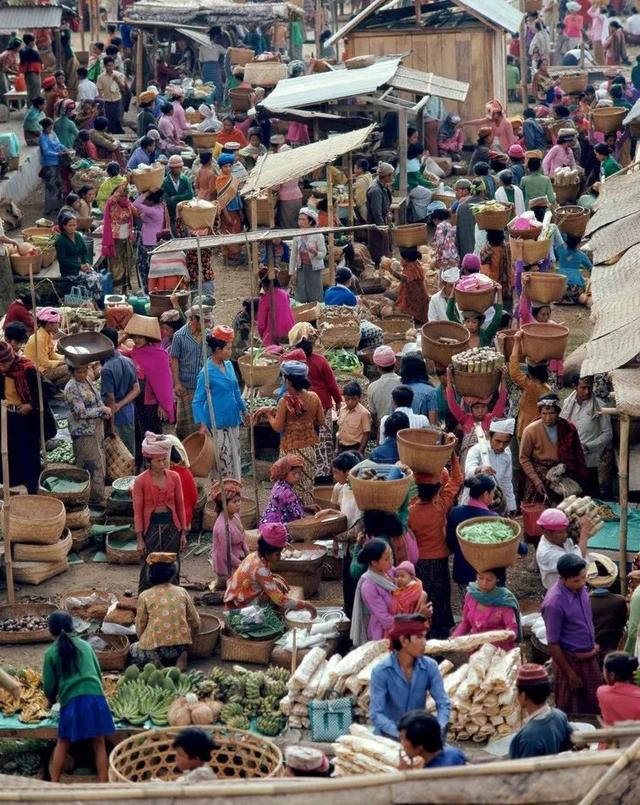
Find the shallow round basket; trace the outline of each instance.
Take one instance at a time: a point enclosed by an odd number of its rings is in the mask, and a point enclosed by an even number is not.
[[[43,545],[20,543],[16,543],[13,547],[13,557],[14,561],[57,562],[65,560],[72,548],[73,544],[71,533],[67,527],[60,539],[56,543]]]
[[[32,242],[33,237],[50,237],[53,233],[53,228],[47,227],[42,227],[35,226],[22,229],[22,236],[25,241]]]
[[[136,188],[140,193],[147,192],[154,192],[160,189],[164,181],[165,175],[164,165],[159,161],[154,166],[147,170],[134,169],[131,173],[131,177]]]
[[[89,472],[83,469],[71,466],[66,467],[50,468],[42,472],[39,479],[39,495],[50,497],[57,499],[68,505],[87,505],[90,495],[90,476]],[[69,492],[53,492],[46,489],[43,484],[45,480],[50,477],[57,477],[83,485],[80,490]]]
[[[121,671],[125,669],[127,662],[129,650],[129,639],[124,635],[97,634],[101,639],[110,646],[105,650],[94,650],[100,666],[103,671],[113,671],[117,670]]]
[[[241,355],[238,359],[238,364],[242,378],[246,385],[252,387],[259,387],[267,385],[273,385],[277,383],[281,368],[281,363],[276,359],[269,359],[268,365],[251,364],[251,355]]]
[[[566,326],[549,322],[537,323],[522,325],[522,354],[536,364],[551,360],[561,360],[564,356],[570,331]]]
[[[217,778],[221,780],[266,778],[280,776],[283,766],[282,751],[270,740],[247,731],[220,726],[205,728],[215,743],[209,763]],[[180,777],[181,773],[177,766],[173,743],[183,727],[150,730],[126,739],[115,747],[109,758],[109,781],[115,783],[144,783],[152,780],[171,781]]]
[[[377,324],[382,330],[385,333],[401,334],[403,338],[407,330],[413,328],[413,320],[410,316],[396,315],[381,318]]]
[[[452,357],[466,349],[470,339],[470,333],[464,326],[456,322],[440,321],[435,321],[424,324],[421,331],[421,348],[423,357],[433,360],[436,365],[446,367],[451,363]],[[439,342],[440,337],[457,341],[453,344],[444,344]]]
[[[42,495],[18,495],[11,498],[9,520],[9,534],[12,541],[34,544],[52,545],[58,541],[64,530],[66,514],[63,502],[55,498]]]
[[[242,524],[245,529],[251,529],[257,527],[258,516],[258,512],[255,500],[247,497],[241,497],[240,516]]]
[[[399,510],[405,499],[413,478],[412,471],[400,479],[379,481],[359,478],[352,469],[349,473],[349,480],[357,505],[361,511],[370,510],[376,510],[395,513]]]
[[[194,145],[198,149],[202,149],[211,148],[216,145],[217,139],[217,134],[210,132],[198,132],[192,131],[187,135],[191,137]]]
[[[523,240],[510,238],[510,246],[512,263],[518,260],[522,261],[527,265],[531,265],[546,259],[548,257],[551,246],[551,239],[535,240]]]
[[[310,630],[312,625],[317,621],[318,615],[316,607],[307,602],[304,602],[304,607],[300,610],[290,610],[288,615],[283,616],[286,623],[290,629],[295,629]],[[295,613],[300,611],[308,611],[312,617],[306,621],[295,620]]]
[[[398,452],[401,462],[411,467],[414,472],[428,473],[438,475],[449,461],[455,447],[456,441],[455,437],[449,434],[445,434],[440,430],[433,428],[410,428],[399,431],[397,437]],[[442,443],[438,444],[439,439]]]
[[[220,657],[222,661],[231,662],[242,662],[263,665],[269,665],[271,654],[275,645],[276,640],[249,640],[222,633],[220,637]]]
[[[304,517],[300,519],[292,521],[286,524],[287,531],[293,542],[305,542],[313,540],[331,537],[344,532],[347,530],[347,518],[339,512],[325,515],[321,518],[317,518],[313,516]]]
[[[628,109],[613,107],[604,107],[591,110],[591,122],[594,130],[605,134],[615,132],[622,128],[622,122],[628,113]]]
[[[107,534],[105,542],[105,551],[108,564],[128,565],[139,564],[140,560],[136,549],[132,548],[124,548],[123,546],[132,541],[134,531],[129,532],[117,532],[113,534]],[[130,534],[129,539],[122,539],[122,533]]]
[[[542,231],[542,225],[538,225],[527,228],[529,229],[517,229],[513,227],[508,227],[508,232],[512,240],[536,240]]]
[[[315,303],[307,303],[300,305],[293,306],[291,310],[294,319],[296,323],[305,322],[312,322],[316,320],[319,313],[318,304],[314,302]]]
[[[478,572],[500,567],[509,567],[515,563],[518,553],[518,547],[521,531],[520,525],[516,521],[505,518],[485,516],[473,518],[464,521],[457,526],[456,534],[463,556],[472,567]],[[513,539],[500,543],[492,544],[468,542],[462,535],[462,531],[472,525],[483,523],[495,524],[497,522],[503,522],[510,526],[513,532]]]
[[[533,271],[526,274],[528,278],[526,282],[523,282],[523,290],[525,294],[532,302],[540,304],[549,304],[555,302],[559,302],[564,296],[567,286],[567,277],[562,274],[554,272],[547,272]]]
[[[558,84],[565,94],[579,94],[584,92],[588,84],[588,73],[586,72],[570,75],[562,75],[558,77]]]
[[[197,477],[206,477],[215,465],[215,455],[212,434],[195,432],[189,435],[182,442],[189,459],[191,473]]]
[[[461,311],[472,311],[483,314],[492,306],[495,298],[495,286],[491,285],[486,289],[474,291],[462,291],[457,288],[454,291],[457,304]]]
[[[247,48],[233,47],[227,48],[227,53],[231,65],[244,65],[254,59],[255,55],[255,51]]]
[[[193,658],[207,658],[211,656],[219,640],[222,627],[222,623],[218,617],[206,612],[199,611],[201,625],[197,635],[193,636],[192,644],[187,648],[188,657]]]
[[[393,240],[395,245],[399,248],[411,247],[426,244],[427,242],[427,231],[426,224],[417,223],[411,224],[400,225],[393,229]]]
[[[38,274],[42,267],[43,256],[42,251],[38,248],[37,254],[29,256],[23,256],[17,253],[10,256],[11,266],[14,274],[21,276],[29,276],[30,270],[32,274]]]
[[[453,372],[453,380],[456,391],[465,396],[480,398],[488,398],[497,390],[500,382],[501,373],[498,369],[491,372],[481,373],[462,371],[454,367]]]
[[[54,605],[41,603],[16,603],[18,604],[0,606],[0,621],[11,619],[18,619],[28,616],[36,616],[46,618],[58,609]],[[23,644],[43,642],[50,642],[54,639],[48,628],[31,631],[5,632],[0,630],[0,645],[7,644]]]
[[[432,197],[432,201],[440,201],[445,204],[446,208],[449,209],[453,204],[456,200],[455,194],[451,193],[439,193],[435,192]]]
[[[476,224],[480,230],[504,230],[513,216],[513,208],[511,204],[507,205],[503,205],[501,210],[495,209],[483,211],[474,214]]]
[[[210,208],[195,207],[189,206],[186,202],[177,207],[178,214],[187,227],[194,229],[211,228],[217,213],[217,207],[215,204]]]

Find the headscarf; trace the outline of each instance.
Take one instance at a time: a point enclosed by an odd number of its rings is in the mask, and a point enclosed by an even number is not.
[[[460,117],[454,113],[449,113],[444,120],[440,129],[440,136],[444,139],[449,139],[454,135],[457,125],[460,121]]]
[[[468,586],[467,590],[469,595],[479,604],[483,606],[506,607],[513,609],[516,619],[518,632],[517,637],[518,642],[522,640],[522,632],[520,611],[518,602],[515,596],[511,591],[504,587],[497,586],[489,592],[481,591],[476,582],[472,582]]]
[[[310,340],[317,334],[317,330],[308,322],[300,322],[293,326],[288,333],[289,346],[294,346],[303,340]]]
[[[235,158],[233,154],[223,153],[218,158],[217,162],[219,167],[229,164],[233,164],[235,162]]]
[[[284,524],[275,522],[273,523],[264,523],[259,526],[258,531],[261,538],[272,547],[277,548],[283,548],[287,545],[288,533]]]
[[[212,485],[210,495],[211,499],[215,501],[222,499],[222,492],[224,489],[225,499],[227,500],[240,495],[242,490],[242,485],[240,481],[232,478],[225,478],[223,481],[222,487],[219,481],[215,481]]]
[[[22,403],[27,404],[31,402],[31,394],[26,376],[26,369],[35,368],[33,363],[27,359],[16,354],[7,342],[3,341],[0,344],[0,374],[11,377],[14,381],[16,391]]]
[[[224,341],[222,342],[228,343],[232,342],[234,338],[234,332],[232,328],[228,326],[224,325],[216,325],[211,332],[212,337],[217,340]]]
[[[270,479],[272,483],[278,481],[284,481],[289,472],[293,469],[304,467],[304,462],[302,458],[296,455],[288,454],[279,459],[272,465],[270,473]]]
[[[38,322],[47,323],[60,323],[60,314],[58,310],[52,307],[46,307],[37,312],[36,317]]]
[[[282,362],[282,373],[283,377],[299,377],[308,378],[308,365],[302,361],[290,360]],[[289,413],[296,418],[302,416],[305,410],[302,400],[299,394],[289,391],[284,394],[285,404]]]
[[[165,457],[169,456],[173,445],[165,435],[159,435],[147,430],[141,446],[143,456],[150,459],[160,457]]]
[[[425,634],[427,630],[427,623],[423,617],[415,617],[411,618],[394,618],[394,622],[389,634],[390,639],[396,639],[402,636],[409,637],[413,635],[418,635]]]
[[[189,458],[186,450],[183,444],[178,437],[172,434],[167,434],[163,436],[170,444],[172,449],[175,449],[180,456],[183,464],[188,468],[190,464]]]

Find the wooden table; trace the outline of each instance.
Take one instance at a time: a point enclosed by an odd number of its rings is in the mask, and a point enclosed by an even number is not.
[[[5,98],[8,110],[10,115],[12,108],[11,103],[13,102],[17,103],[17,108],[19,110],[26,106],[27,92],[25,91],[19,91],[13,90],[5,93]]]

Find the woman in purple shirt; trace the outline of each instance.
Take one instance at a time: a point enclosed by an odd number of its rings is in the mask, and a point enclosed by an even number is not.
[[[147,290],[148,282],[150,253],[157,245],[158,234],[165,228],[165,222],[168,217],[163,199],[164,192],[160,189],[153,192],[139,194],[132,204],[138,212],[142,224],[139,235],[137,271],[140,281],[145,291]]]
[[[367,567],[366,572],[360,577],[356,591],[351,626],[351,639],[356,647],[369,640],[381,640],[393,625],[394,619],[391,613],[392,595],[397,588],[393,576],[393,555],[390,545],[384,540],[376,538],[367,543],[358,554],[358,562]]]

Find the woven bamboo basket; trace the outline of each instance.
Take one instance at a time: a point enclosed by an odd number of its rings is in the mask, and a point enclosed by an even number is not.
[[[349,479],[356,502],[361,511],[370,510],[377,510],[395,513],[399,510],[403,503],[414,475],[410,472],[401,479],[380,481],[361,479],[351,470],[349,474]]]
[[[463,325],[453,322],[435,321],[424,324],[421,331],[421,347],[422,353],[425,358],[433,360],[436,365],[446,367],[451,363],[452,356],[466,350],[470,337],[470,333]],[[457,343],[453,344],[444,344],[439,342],[439,338],[456,339]]]
[[[145,192],[152,192],[161,189],[165,176],[164,166],[160,161],[147,170],[132,170],[131,177],[135,186],[140,193]]]
[[[61,501],[66,505],[87,505],[90,495],[90,476],[89,472],[83,469],[71,466],[61,466],[54,468],[50,467],[42,472],[39,479],[39,494],[44,496],[56,498]],[[83,485],[80,490],[69,492],[52,492],[44,488],[43,483],[48,477],[57,477]]]
[[[39,603],[30,603],[26,604],[16,603],[18,604],[0,606],[0,621],[11,619],[18,619],[27,616],[37,616],[45,618],[57,610],[54,605]],[[47,627],[32,631],[0,632],[0,645],[11,644],[23,644],[45,642],[50,642],[54,639]]]
[[[70,511],[66,509],[65,527],[71,529],[77,529],[89,527],[91,524],[91,513],[88,506],[86,506],[76,511]]]
[[[213,441],[213,437],[208,433],[192,433],[183,440],[183,445],[189,459],[191,473],[196,477],[206,477],[215,465],[215,453]]]
[[[580,72],[582,73],[563,75],[559,76],[557,82],[562,90],[566,94],[579,94],[585,91],[588,84],[588,72]]]
[[[281,80],[287,78],[287,66],[280,62],[268,62],[260,61],[245,64],[244,77],[245,81],[253,86],[268,87],[274,87]]]
[[[551,245],[551,239],[535,240],[525,240],[510,238],[510,243],[511,257],[512,261],[522,260],[525,264],[530,265],[542,261],[548,257]]]
[[[50,545],[58,542],[64,529],[66,515],[63,503],[59,500],[41,495],[18,495],[11,498],[9,522],[9,534],[12,542],[20,542]]]
[[[233,47],[227,48],[227,53],[231,65],[245,65],[250,62],[255,58],[255,51],[247,48]]]
[[[296,323],[307,322],[312,322],[316,320],[319,314],[318,303],[308,303],[292,307],[292,311],[293,317]]]
[[[62,595],[59,600],[60,608],[71,613],[75,616],[87,620],[103,620],[110,606],[116,602],[117,598],[113,593],[102,590],[87,589],[69,591]],[[92,597],[96,598],[95,603],[85,606],[73,606],[71,602],[75,599],[80,599]]]
[[[404,333],[413,326],[413,319],[408,316],[400,315],[396,315],[385,317],[375,323],[386,333]]]
[[[42,252],[39,248],[36,255],[28,256],[22,256],[16,253],[11,255],[10,259],[13,273],[19,276],[29,276],[30,270],[34,275],[39,273],[42,268],[42,261],[43,259]]]
[[[182,774],[176,765],[175,751],[173,744],[182,727],[149,730],[129,737],[115,747],[109,758],[109,781],[113,783],[143,783],[152,780],[171,781],[176,779]],[[234,779],[255,779],[280,776],[283,768],[282,752],[271,740],[247,731],[220,726],[206,727],[215,744],[209,763],[217,778],[228,781]]]
[[[252,640],[248,640],[222,633],[220,637],[220,656],[221,660],[231,662],[244,662],[262,665],[268,665],[270,661],[270,657],[276,641],[272,640],[264,641]]]
[[[281,368],[280,362],[276,359],[270,360],[267,365],[263,365],[251,364],[251,355],[241,355],[238,359],[238,364],[242,378],[246,385],[252,387],[258,387],[277,383]]]
[[[558,302],[563,298],[567,285],[567,276],[556,272],[548,272],[532,271],[522,275],[527,277],[526,282],[523,282],[523,290],[526,296],[533,302],[545,304],[549,304],[553,302]]]
[[[474,213],[475,222],[479,229],[484,230],[504,230],[513,216],[513,208],[512,204],[502,205],[502,210],[487,210]]]
[[[328,538],[347,531],[347,521],[346,517],[338,512],[334,514],[326,515],[321,518],[310,516],[289,522],[286,526],[290,537],[293,542],[307,542],[316,539]]]
[[[542,230],[542,224],[537,224],[526,229],[517,229],[513,226],[509,226],[508,231],[511,241],[518,240],[537,240]]]
[[[332,348],[355,349],[358,345],[360,341],[360,325],[355,321],[338,325],[334,325],[330,328],[323,328],[320,337],[320,341],[325,348]]]
[[[89,545],[91,540],[90,533],[90,526],[88,526],[75,529],[70,529],[72,540],[72,550],[75,552],[79,552]]]
[[[622,120],[626,117],[628,109],[612,107],[604,107],[591,110],[591,122],[594,130],[604,133],[612,133],[622,128]]]
[[[499,567],[507,567],[513,565],[518,555],[518,546],[521,530],[520,526],[516,521],[500,517],[477,517],[466,520],[457,526],[456,533],[464,558],[479,572]],[[513,539],[502,543],[490,544],[468,542],[462,535],[462,531],[472,525],[484,523],[494,524],[498,522],[503,522],[510,526],[513,531]]]
[[[13,547],[13,557],[14,561],[55,562],[59,562],[65,560],[72,547],[72,537],[70,532],[67,528],[61,538],[55,544],[38,545],[34,545],[23,543],[16,543]]]
[[[129,652],[129,639],[124,635],[99,634],[100,638],[109,645],[108,649],[95,651],[100,667],[104,671],[124,670],[126,666]]]
[[[187,135],[192,139],[194,147],[199,150],[208,149],[212,148],[216,145],[217,139],[217,134],[212,132],[200,132],[191,130]]]
[[[554,214],[554,220],[561,231],[579,237],[584,235],[590,216],[590,212],[582,207],[568,205],[570,206],[562,206],[557,208]]]
[[[229,90],[229,96],[231,108],[233,112],[243,112],[248,111],[251,107],[250,94],[252,89],[243,87],[235,87]]]
[[[178,214],[185,225],[193,229],[212,227],[215,218],[217,214],[217,205],[215,204],[209,208],[194,207],[188,206],[188,202],[183,202],[177,206]]]
[[[504,330],[497,333],[497,341],[499,349],[505,357],[506,360],[509,360],[515,344],[514,330]]]
[[[427,231],[426,224],[417,223],[415,224],[407,224],[396,227],[393,231],[393,240],[396,247],[401,248],[422,245],[427,243]]]
[[[185,110],[185,116],[188,123],[195,126],[202,122],[203,117],[199,111],[195,110]]]
[[[307,600],[318,592],[322,576],[322,569],[328,550],[322,545],[307,542],[297,544],[296,550],[304,550],[313,552],[313,556],[305,559],[295,559],[281,558],[272,563],[272,570],[283,577],[290,587],[300,587],[303,591],[303,598]]]
[[[208,658],[213,654],[215,647],[218,643],[222,627],[222,623],[219,618],[214,615],[204,612],[199,612],[201,624],[198,634],[193,637],[193,642],[188,648],[188,656],[191,658]]]
[[[249,205],[248,212],[250,221],[252,228],[260,226],[271,226],[274,219],[275,209],[277,202],[277,197],[268,190],[267,194],[259,196],[256,200],[256,221],[253,220],[253,207]]]
[[[545,323],[536,323],[525,324],[521,328],[523,335],[521,344],[523,355],[535,363],[539,363],[551,360],[560,360],[564,357],[570,329],[563,325],[549,322]]]
[[[455,288],[454,292],[456,301],[459,308],[463,311],[473,311],[483,314],[492,306],[495,298],[495,286],[490,284],[486,289],[473,291],[463,291]]]
[[[121,565],[132,564],[138,564],[140,560],[136,549],[125,549],[123,546],[131,540],[125,541],[121,539],[117,541],[116,537],[124,532],[116,532],[116,534],[109,534],[106,538],[106,550],[107,562],[111,564],[117,564]],[[133,532],[130,533],[133,537]]]
[[[55,261],[57,257],[55,247],[52,247],[42,250],[42,268],[47,268],[51,266]]]
[[[455,194],[449,193],[439,193],[435,192],[432,197],[432,201],[440,201],[445,204],[446,208],[449,209],[453,204],[456,200]]]
[[[55,576],[67,571],[69,567],[66,559],[56,562],[13,562],[13,571],[14,581],[25,584],[37,585]]]
[[[33,226],[22,229],[22,236],[25,241],[32,242],[34,237],[50,237],[53,233],[52,228],[48,227],[43,227]]]
[[[258,517],[258,512],[255,500],[247,497],[241,497],[240,517],[242,524],[245,529],[251,529],[257,527]]]
[[[401,462],[411,467],[412,471],[438,475],[449,461],[455,447],[456,441],[455,437],[434,428],[410,428],[399,431],[397,438],[398,451]]]
[[[552,181],[557,203],[562,204],[569,202],[576,202],[580,188],[580,181],[570,184],[558,184]]]
[[[473,373],[462,371],[454,367],[453,372],[454,385],[456,389],[461,395],[480,398],[488,398],[496,391],[499,385],[501,374],[499,370],[485,373]]]
[[[290,617],[285,614],[284,618],[285,622],[289,627],[291,629],[298,629],[309,630],[313,624],[318,618],[318,613],[316,607],[305,601],[304,605],[301,609],[292,611],[292,613],[303,611],[309,612],[312,618],[308,621],[296,620],[295,617]]]

